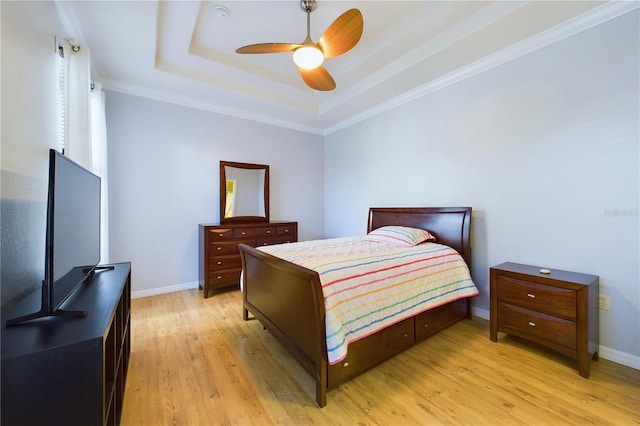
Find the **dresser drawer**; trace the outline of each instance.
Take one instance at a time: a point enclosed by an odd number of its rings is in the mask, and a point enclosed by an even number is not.
[[[271,238],[257,239],[256,242],[256,247],[271,245],[278,244],[295,242],[295,238],[291,238],[294,236],[289,236],[283,235],[285,236]]]
[[[552,315],[556,315],[572,320],[576,320],[576,307],[577,303],[575,291],[562,288],[545,285],[504,276],[497,276],[497,296],[498,300],[514,304]]]
[[[233,229],[229,228],[220,228],[216,229],[209,229],[207,232],[207,241],[209,244],[214,243],[218,241],[232,240],[234,236],[233,235]]]
[[[237,241],[221,242],[211,243],[209,246],[209,257],[213,257],[215,256],[222,255],[239,254],[238,244],[241,243],[251,245],[255,244],[253,240],[245,240],[243,241]]]
[[[241,258],[239,254],[235,255],[226,255],[220,256],[210,257],[208,261],[209,270],[212,271],[227,269],[234,269],[241,268]]]
[[[296,233],[296,225],[292,224],[288,225],[277,226],[277,236],[281,237],[284,236],[288,236],[295,237]]]
[[[234,238],[249,238],[262,237],[277,236],[277,228],[274,226],[265,226],[263,227],[254,227],[238,228],[234,230]]]
[[[572,321],[504,303],[499,302],[497,313],[500,325],[500,330],[505,332],[529,339],[543,342],[547,342],[573,350],[576,350],[576,323]]]
[[[233,284],[239,284],[241,272],[241,268],[232,270],[216,271],[210,271],[207,276],[208,282],[208,287],[214,288],[218,287],[227,286]]]

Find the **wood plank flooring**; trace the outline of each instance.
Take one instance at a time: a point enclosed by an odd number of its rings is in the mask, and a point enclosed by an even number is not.
[[[238,290],[219,293],[205,299],[196,289],[132,300],[132,347],[121,425],[208,425],[231,424],[253,425],[354,424],[412,425],[423,424],[516,425],[640,425],[640,371],[602,359],[592,363],[590,380],[579,377],[574,361],[533,344],[508,336],[501,336],[496,344],[489,340],[488,320],[476,319],[462,321],[328,393],[326,407],[321,409],[315,404],[314,381],[256,320],[244,322],[241,317],[241,294]]]

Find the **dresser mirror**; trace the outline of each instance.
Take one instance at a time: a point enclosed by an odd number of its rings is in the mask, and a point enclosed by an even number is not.
[[[269,222],[269,166],[256,164],[220,161],[220,223],[239,222]]]

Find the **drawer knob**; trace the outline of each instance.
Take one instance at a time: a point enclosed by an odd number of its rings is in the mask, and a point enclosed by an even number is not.
[[[218,276],[217,278],[218,280],[223,278],[221,277],[223,276]]]
[[[269,243],[265,242],[264,241],[263,246],[267,246],[268,244]]]
[[[406,338],[408,337],[408,334],[407,333],[403,333],[403,337]]]
[[[217,264],[217,265],[221,265],[222,263],[222,261],[218,261]]]
[[[534,299],[536,298],[535,294],[531,293],[529,293],[526,295],[530,298]]]
[[[246,235],[246,232],[243,231],[242,234],[243,236]]]
[[[426,328],[430,325],[426,323],[425,323],[424,326],[424,328]]]
[[[529,320],[528,325],[534,327],[536,326],[535,322],[530,321]]]
[[[218,252],[219,251],[222,250],[222,247],[217,247]]]
[[[348,367],[349,366],[349,362],[345,362],[343,365],[343,367]]]
[[[284,232],[287,233],[290,231],[287,229],[285,229]]]
[[[265,233],[270,234],[271,232],[271,230],[267,230],[267,232]]]

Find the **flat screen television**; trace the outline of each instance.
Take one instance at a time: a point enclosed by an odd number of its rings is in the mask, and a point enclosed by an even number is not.
[[[49,153],[49,171],[45,247],[45,268],[42,286],[42,303],[40,311],[7,321],[7,325],[12,325],[38,318],[53,316],[86,315],[87,311],[65,310],[62,306],[72,293],[84,282],[91,279],[100,260],[100,230],[101,178],[89,171],[55,150],[51,149]]]

